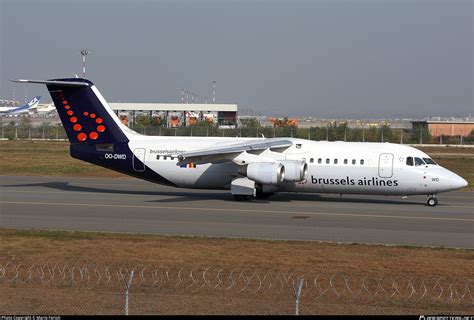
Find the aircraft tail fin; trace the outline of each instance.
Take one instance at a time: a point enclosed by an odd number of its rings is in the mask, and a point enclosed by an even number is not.
[[[25,105],[26,107],[27,105],[28,109],[33,109],[37,107],[41,99],[41,96],[35,96],[32,100]]]
[[[74,78],[66,79],[40,80],[13,80],[19,83],[32,83],[45,84],[50,92],[53,101],[68,137],[71,143],[96,144],[102,144],[121,143],[128,142],[130,133],[126,133],[124,127],[104,98],[92,82],[86,79]]]

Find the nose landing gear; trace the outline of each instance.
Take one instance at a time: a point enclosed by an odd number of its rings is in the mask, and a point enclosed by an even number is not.
[[[427,201],[427,205],[433,207],[437,205],[438,203],[438,198],[437,200],[436,195],[432,194],[434,195],[428,195]]]

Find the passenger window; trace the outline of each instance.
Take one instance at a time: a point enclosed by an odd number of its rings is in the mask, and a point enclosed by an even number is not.
[[[406,165],[411,166],[415,165],[414,164],[413,159],[413,157],[407,157],[406,161]]]
[[[420,166],[425,165],[424,161],[420,158],[416,157],[415,158],[415,166]]]
[[[160,155],[157,155],[156,158],[158,160],[160,160]]]
[[[354,165],[356,164],[356,160],[354,158],[352,161],[353,166]]]
[[[360,161],[361,166],[362,165],[364,164],[364,160],[362,158]]]
[[[318,164],[321,164],[322,163],[322,159],[320,157],[318,160]]]
[[[326,164],[329,164],[330,163],[330,159],[328,157],[326,160]]]
[[[314,161],[314,159],[312,158],[310,158],[310,163],[313,163]]]
[[[346,159],[344,159],[344,164],[348,164],[348,160]]]
[[[167,160],[167,156],[164,156],[163,159],[166,160]]]
[[[171,160],[174,160],[174,157],[170,157]]]
[[[296,144],[296,149],[300,149],[302,145],[300,144]]]
[[[338,163],[338,159],[334,159],[334,164],[337,164]]]

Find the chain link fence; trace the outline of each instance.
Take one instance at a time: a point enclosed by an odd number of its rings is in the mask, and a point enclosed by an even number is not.
[[[407,144],[466,145],[474,145],[474,131],[466,137],[460,136],[442,136],[433,138],[427,129],[414,128],[410,129],[396,128],[385,126],[365,128],[349,127],[344,124],[332,124],[325,127],[310,127],[301,128],[294,126],[277,127],[265,126],[259,126],[231,128],[222,129],[214,125],[200,125],[172,128],[156,125],[140,125],[136,124],[130,128],[141,134],[152,136],[190,136],[213,137],[265,137],[269,138],[284,137],[290,137],[321,141],[376,142],[387,142]],[[19,139],[30,140],[34,139],[49,140],[63,140],[68,138],[61,122],[51,122],[33,123],[26,117],[15,121],[1,118],[0,127],[0,138],[12,140]]]
[[[245,267],[233,268],[210,266],[166,266],[102,264],[91,262],[59,263],[28,263],[16,260],[0,263],[0,314],[289,314],[425,314],[429,313],[456,314],[472,314],[474,310],[474,279],[435,276],[395,275],[379,275],[367,273],[349,274],[309,271],[266,269]]]

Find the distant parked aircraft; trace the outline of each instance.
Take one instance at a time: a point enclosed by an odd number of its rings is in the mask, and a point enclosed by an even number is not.
[[[26,113],[33,110],[37,108],[38,105],[41,98],[41,96],[35,96],[31,101],[26,104],[22,106],[12,107],[0,107],[0,113],[6,115],[12,115],[17,114]]]
[[[36,112],[39,113],[48,113],[53,111],[57,109],[56,108],[53,102],[46,106],[39,106],[36,108]]]

